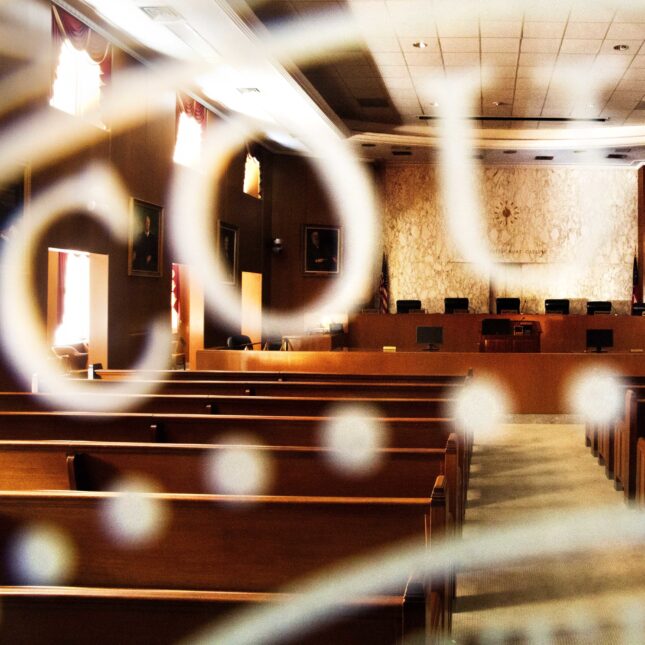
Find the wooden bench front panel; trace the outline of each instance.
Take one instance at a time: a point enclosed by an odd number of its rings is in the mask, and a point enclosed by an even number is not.
[[[175,592],[120,589],[46,588],[36,589],[0,588],[0,600],[3,610],[3,619],[0,625],[0,641],[10,643],[28,643],[32,645],[112,645],[120,643],[153,643],[157,645],[171,645],[195,635],[197,631],[220,621],[236,611],[285,603],[295,597],[282,594],[195,592]],[[375,645],[402,645],[404,636],[423,626],[425,608],[423,602],[412,602],[403,595],[358,599],[350,605],[342,605],[337,609],[344,614],[315,629],[297,634],[296,641],[305,645],[328,645],[332,643],[368,643]]]
[[[0,519],[4,541],[26,525],[35,522],[52,524],[68,534],[77,549],[77,567],[66,584],[73,586],[248,591],[272,591],[302,576],[312,574],[345,559],[404,540],[421,548],[427,543],[426,531],[440,524],[429,499],[382,500],[374,499],[193,496],[153,495],[166,511],[168,523],[156,540],[133,548],[118,543],[107,533],[105,507],[115,495],[110,493],[0,493]],[[20,584],[8,568],[5,556],[0,573],[0,584]]]
[[[191,443],[196,444],[230,442],[232,437],[240,437],[261,445],[320,446],[323,442],[322,429],[327,417],[290,417],[235,415],[160,415],[136,413],[114,413],[92,414],[68,412],[0,412],[0,440],[82,440],[95,441]],[[387,448],[439,448],[445,445],[450,433],[455,431],[453,422],[447,419],[419,418],[384,418],[374,419],[385,428]]]

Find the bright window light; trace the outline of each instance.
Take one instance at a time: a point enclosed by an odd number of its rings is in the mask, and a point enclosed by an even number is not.
[[[173,263],[172,270],[172,274],[171,307],[171,320],[172,332],[175,333],[178,331],[179,323],[178,305],[177,290],[177,267]]]
[[[176,145],[173,157],[174,162],[189,167],[195,167],[199,164],[201,157],[202,127],[193,117],[183,112],[180,115],[179,120]]]
[[[258,159],[249,154],[246,157],[243,186],[243,192],[257,199],[261,199],[260,188],[260,163]]]
[[[56,345],[68,345],[83,342],[88,342],[89,338],[90,308],[90,268],[89,253],[69,252],[67,256],[67,261],[64,280],[63,315],[62,320],[55,332],[54,341]]]
[[[99,64],[93,61],[86,51],[77,50],[66,38],[61,47],[61,51],[56,73],[50,105],[72,115],[81,116],[97,110],[100,102],[101,74],[101,69]]]

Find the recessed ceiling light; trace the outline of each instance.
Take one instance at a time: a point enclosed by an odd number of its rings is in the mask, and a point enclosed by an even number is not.
[[[629,48],[629,46],[625,44],[618,44],[614,46],[613,45],[613,49],[617,51],[627,51]]]
[[[575,155],[576,154],[584,153],[587,151],[583,150],[574,150]]]
[[[361,146],[367,148],[371,148],[376,147],[376,144],[372,143],[362,143]]]
[[[439,105],[439,103],[435,101],[433,101],[427,104],[431,107],[438,107]]]
[[[503,154],[515,154],[518,152],[515,150],[505,150],[504,149]]]
[[[418,41],[413,43],[413,47],[421,49],[424,49],[428,47],[428,44],[424,41]]]
[[[507,106],[510,104],[502,101],[493,101],[492,104],[493,105],[497,107]]]

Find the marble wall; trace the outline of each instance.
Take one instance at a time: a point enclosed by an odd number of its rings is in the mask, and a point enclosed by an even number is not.
[[[616,312],[629,311],[632,287],[632,266],[637,240],[637,171],[632,169],[553,167],[482,167],[473,179],[477,184],[488,252],[494,263],[492,271],[484,270],[458,248],[448,232],[445,218],[452,216],[445,208],[438,180],[438,168],[431,165],[403,165],[386,167],[382,176],[384,201],[383,242],[389,265],[391,311],[397,299],[418,298],[429,312],[442,311],[445,296],[469,296],[471,311],[486,313],[495,296],[520,296],[524,312],[543,313],[545,298],[571,298],[573,313],[584,313],[586,300],[612,300]]]

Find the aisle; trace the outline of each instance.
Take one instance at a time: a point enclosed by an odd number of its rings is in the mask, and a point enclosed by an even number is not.
[[[581,630],[592,630],[585,635],[560,634],[552,641],[559,643],[622,643],[613,624],[617,616],[623,616],[629,600],[639,601],[645,609],[645,548],[640,553],[634,550],[621,557],[611,552],[562,558],[534,560],[509,568],[462,572],[458,575],[456,611],[453,618],[453,638],[457,643],[466,642],[474,635],[489,630],[490,642],[499,642],[494,629],[517,629],[524,632],[528,626],[534,630],[535,643],[552,642],[542,639],[548,631],[558,631],[558,625],[577,620]],[[573,424],[505,424],[503,434],[486,445],[476,445],[473,459],[464,536],[476,536],[477,532],[547,512],[602,505],[623,504],[622,493],[617,492],[584,444],[584,426]]]

